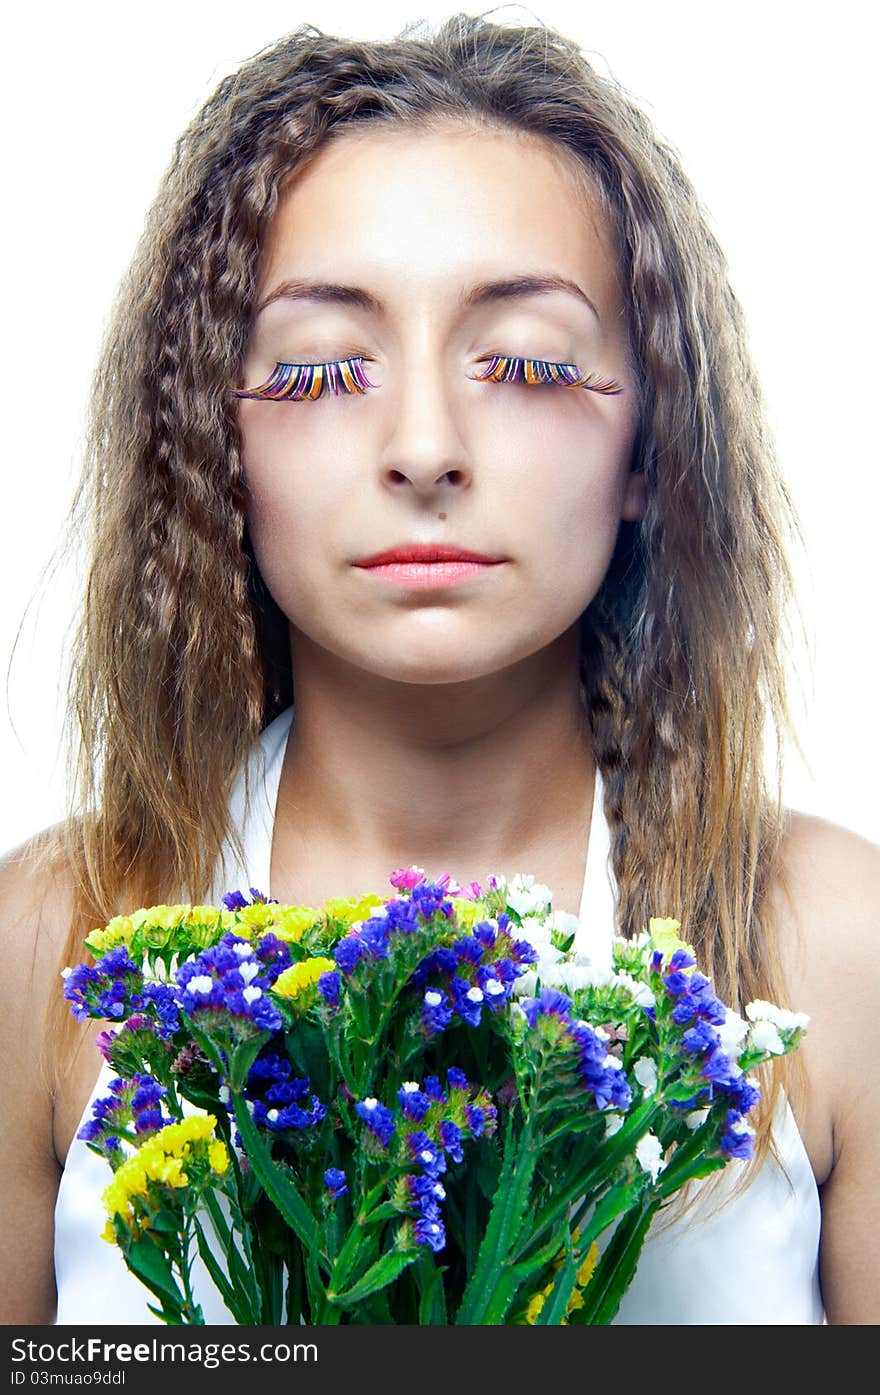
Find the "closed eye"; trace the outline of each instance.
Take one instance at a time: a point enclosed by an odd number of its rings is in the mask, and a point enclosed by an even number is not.
[[[327,390],[335,394],[360,394],[377,385],[370,382],[364,370],[362,355],[318,364],[295,364],[279,362],[266,382],[251,390],[232,390],[237,397],[271,401],[317,399]]]
[[[570,388],[585,388],[602,394],[615,395],[623,391],[622,386],[617,380],[594,373],[581,374],[576,365],[571,364],[493,355],[479,374],[473,375],[476,381],[509,382],[518,382],[533,386],[560,386]]]
[[[363,355],[315,364],[277,363],[270,377],[262,384],[252,389],[232,389],[233,394],[240,398],[276,401],[315,400],[327,392],[335,394],[362,394],[377,386],[366,377]],[[496,355],[487,359],[481,372],[470,375],[474,381],[501,383],[511,382],[531,386],[559,386],[567,388],[582,388],[602,394],[615,395],[624,390],[617,380],[594,373],[580,374],[577,365]]]

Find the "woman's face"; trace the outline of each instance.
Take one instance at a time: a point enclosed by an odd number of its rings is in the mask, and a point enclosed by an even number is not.
[[[261,261],[256,316],[242,371],[244,389],[266,384],[278,364],[313,364],[358,358],[372,388],[348,395],[326,390],[313,400],[240,400],[240,422],[252,544],[263,579],[290,622],[295,655],[299,637],[374,675],[414,683],[454,682],[484,676],[537,654],[575,624],[605,576],[621,519],[639,518],[643,509],[642,478],[628,469],[637,419],[623,305],[608,228],[575,181],[573,157],[527,136],[476,128],[374,130],[336,137],[289,186],[274,217]],[[452,585],[417,587],[356,563],[372,554],[412,542],[453,545],[501,560]],[[572,365],[623,387],[618,396],[548,384],[476,380],[494,355]],[[526,289],[520,279],[553,277],[580,289]]]

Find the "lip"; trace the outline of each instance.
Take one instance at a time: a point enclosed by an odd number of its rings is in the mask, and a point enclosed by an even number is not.
[[[477,563],[483,565],[496,565],[506,559],[486,555],[450,544],[411,542],[392,547],[358,560],[354,565],[363,568],[373,568],[393,564],[464,563]]]
[[[489,573],[502,563],[500,559],[487,562],[464,560],[446,561],[434,559],[426,561],[396,561],[365,566],[361,563],[361,569],[370,576],[383,579],[410,589],[432,589],[447,588]]]

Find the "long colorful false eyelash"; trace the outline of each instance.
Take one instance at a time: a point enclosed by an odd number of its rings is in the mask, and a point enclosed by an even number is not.
[[[240,398],[277,401],[286,400],[317,399],[325,389],[333,393],[362,393],[375,386],[366,376],[360,358],[350,358],[321,364],[305,365],[278,363],[267,381],[251,390],[233,390],[234,395]]]
[[[507,357],[495,355],[489,360],[485,369],[474,376],[476,381],[515,382],[519,381],[532,385],[551,383],[570,388],[585,388],[605,395],[616,395],[623,391],[623,387],[615,379],[598,377],[595,373],[579,374],[575,365]]]

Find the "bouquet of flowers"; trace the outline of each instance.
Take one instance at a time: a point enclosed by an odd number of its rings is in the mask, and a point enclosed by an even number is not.
[[[745,1118],[761,1097],[753,1067],[796,1046],[809,1019],[757,1000],[740,1016],[720,1003],[673,920],[653,919],[635,939],[612,937],[608,963],[593,962],[577,949],[577,918],[551,911],[551,891],[527,875],[461,887],[448,875],[433,883],[416,867],[392,873],[393,896],[326,901],[318,910],[231,892],[221,906],[156,906],[118,917],[85,939],[95,961],[63,972],[74,1016],[108,1019],[98,1044],[116,1075],[79,1135],[110,1164],[105,1236],[157,1301],[149,1310],[169,1324],[204,1322],[191,1280],[197,1253],[237,1323],[600,1324],[610,1322],[633,1275],[652,1217],[689,1181],[752,1154],[754,1135]]]

